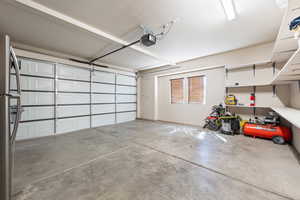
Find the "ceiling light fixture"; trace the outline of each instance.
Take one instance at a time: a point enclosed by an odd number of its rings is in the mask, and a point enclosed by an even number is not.
[[[220,0],[223,7],[223,8],[228,20],[231,21],[235,19],[236,17],[236,12],[234,2],[234,0]]]

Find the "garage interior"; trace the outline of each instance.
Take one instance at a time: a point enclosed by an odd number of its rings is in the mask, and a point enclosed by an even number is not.
[[[0,143],[0,200],[7,200],[167,200],[194,200],[198,199],[221,200],[300,200],[300,87],[300,33],[300,0],[227,0],[193,1],[99,0],[81,1],[63,0],[0,0],[0,68],[1,72]]]

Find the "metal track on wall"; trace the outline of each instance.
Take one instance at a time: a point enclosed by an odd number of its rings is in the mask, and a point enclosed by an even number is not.
[[[57,93],[58,95],[57,80],[58,77],[57,72],[57,63],[55,63],[54,68],[54,87],[55,91],[54,98],[54,134],[58,133],[57,132]]]

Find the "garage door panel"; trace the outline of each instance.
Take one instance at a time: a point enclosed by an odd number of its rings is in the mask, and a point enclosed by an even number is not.
[[[92,127],[95,127],[107,125],[115,124],[115,114],[108,114],[104,115],[100,115],[92,116]]]
[[[17,136],[17,140],[29,139],[32,138],[48,136],[54,135],[54,120],[44,120],[46,121],[28,122],[24,123],[20,123]]]
[[[88,105],[80,105],[76,106],[58,106],[57,109],[57,117],[69,117],[73,116],[88,115],[90,114],[90,106]]]
[[[130,102],[136,102],[136,95],[117,95],[116,97],[117,103],[122,103],[127,102],[125,103]]]
[[[54,64],[51,63],[34,61],[35,60],[20,59],[21,67],[21,73],[24,74],[30,75],[41,76],[54,77]]]
[[[90,118],[89,116],[87,117],[78,117],[74,118],[58,119],[57,122],[57,133],[59,134],[63,133],[70,132],[83,129],[90,128]]]
[[[134,86],[136,85],[136,81],[135,77],[134,77],[123,75],[118,74],[116,79],[116,83],[122,85],[129,85]]]
[[[84,82],[73,81],[63,80],[59,80],[57,86],[58,84],[58,91],[62,91],[77,92],[89,92],[90,88],[90,83]]]
[[[59,93],[57,96],[57,103],[60,104],[86,104],[90,103],[90,94],[82,94],[66,93]]]
[[[22,102],[22,105],[53,105],[54,103],[54,93],[49,93],[31,92],[22,92],[21,98]]]
[[[116,89],[116,93],[127,94],[136,94],[136,87],[123,86],[117,85]]]
[[[125,113],[117,113],[117,123],[121,123],[135,120],[136,118],[136,112],[127,112]]]
[[[21,89],[24,90],[35,90],[50,91],[54,91],[54,79],[40,78],[33,77],[21,76],[21,83],[20,81]],[[15,76],[11,76],[10,86],[14,91],[16,88],[16,78]]]
[[[114,103],[115,101],[115,95],[113,94],[93,94],[92,97],[92,103]]]
[[[58,73],[58,78],[71,79],[78,80],[89,81],[90,79],[90,70],[88,69],[77,67],[65,65],[59,64],[58,66],[57,75]]]
[[[103,105],[92,105],[92,114],[110,113],[115,112],[115,104],[107,104]]]
[[[106,72],[94,71],[92,74],[92,81],[104,83],[115,83],[115,74],[113,73]]]
[[[104,84],[94,83],[92,85],[92,92],[105,93],[115,93],[115,85],[108,84]]]
[[[35,120],[46,119],[54,118],[54,107],[52,106],[48,106],[50,107],[26,107],[22,108],[25,110],[22,113],[21,117],[21,121]]]
[[[118,104],[116,105],[117,107],[117,112],[130,111],[135,111],[136,109],[136,104]]]

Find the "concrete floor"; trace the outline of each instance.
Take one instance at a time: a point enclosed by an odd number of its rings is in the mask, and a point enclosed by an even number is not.
[[[17,143],[14,180],[14,200],[21,200],[153,200],[197,200],[201,199],[210,200],[271,200],[300,199],[300,170],[299,165],[288,145],[275,145],[271,141],[240,136],[231,136],[221,135],[199,129],[194,127],[168,123],[137,120],[132,122],[80,131],[58,136],[32,140]]]

